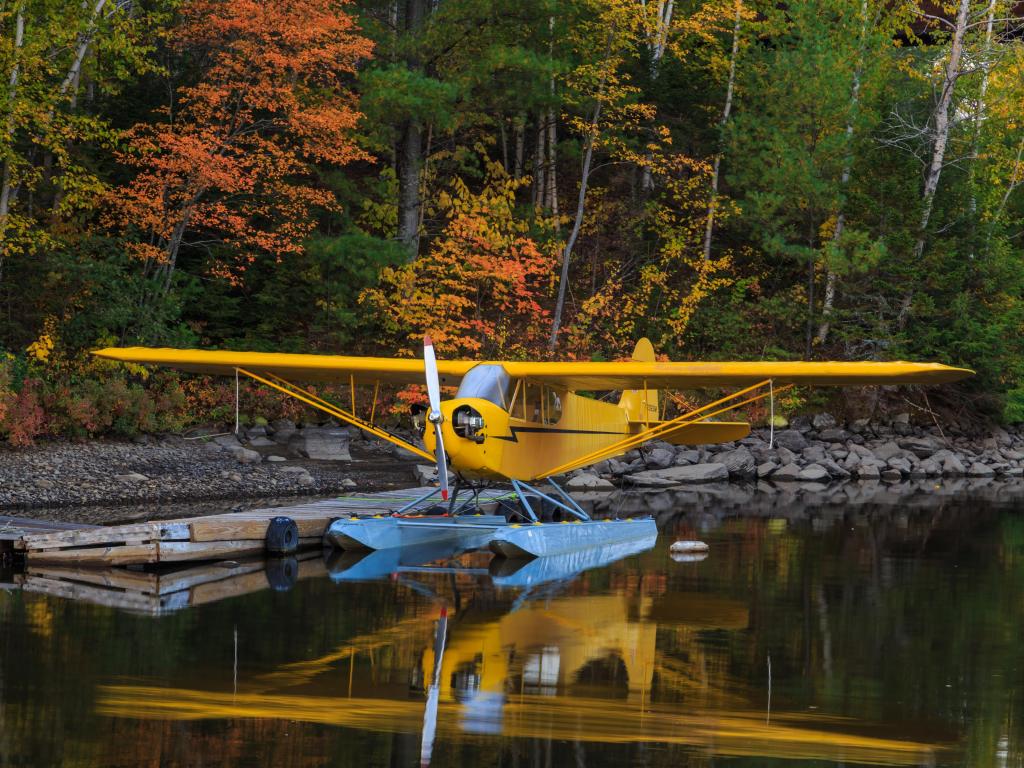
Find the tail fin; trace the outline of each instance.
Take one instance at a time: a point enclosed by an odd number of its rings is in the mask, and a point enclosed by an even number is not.
[[[645,423],[658,421],[660,418],[659,391],[655,389],[624,390],[618,405],[626,410],[629,421]],[[641,338],[637,343],[632,356],[632,360],[638,362],[654,362],[656,358],[653,346],[648,338]]]

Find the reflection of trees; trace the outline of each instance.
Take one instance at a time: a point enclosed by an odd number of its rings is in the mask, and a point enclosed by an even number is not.
[[[773,706],[824,711],[877,721],[929,723],[949,735],[963,734],[971,765],[1001,765],[999,751],[1020,763],[1024,704],[1024,567],[1024,519],[976,505],[951,502],[895,513],[891,507],[854,507],[816,536],[814,514],[780,524],[778,518],[728,521],[723,528],[730,554],[711,558],[700,582],[750,596],[752,637],[734,636],[729,640],[730,675],[743,680],[764,681],[766,655],[771,652],[774,678]]]
[[[694,753],[693,744],[721,745],[721,727],[736,728],[759,766],[766,755],[795,755],[796,746],[773,737],[817,734],[818,744],[847,739],[880,739],[887,750],[904,738],[933,743],[963,738],[966,765],[1020,765],[1024,747],[1024,649],[1024,518],[950,502],[913,508],[837,506],[776,516],[725,519],[712,540],[712,557],[700,564],[672,564],[663,545],[639,557],[585,575],[549,599],[510,611],[515,597],[474,578],[445,576],[428,582],[453,607],[436,763],[599,765],[645,762],[649,766],[705,764],[713,751]],[[263,593],[151,620],[92,606],[0,593],[0,764],[194,765],[197,757],[228,768],[261,762],[279,765],[413,765],[418,755],[418,729],[424,693],[409,688],[429,659],[436,606],[415,592],[391,583],[340,586],[311,580],[287,594]],[[207,719],[137,719],[96,714],[99,685],[136,686],[140,680],[161,691],[208,692],[223,710]],[[492,684],[505,698],[503,738],[464,737],[457,726],[468,697]],[[773,664],[772,725],[763,727],[767,653]],[[239,635],[239,689],[232,689],[233,631]],[[607,624],[580,655],[583,628]],[[490,631],[495,652],[479,646]],[[657,749],[628,741],[640,735]],[[599,742],[576,747],[578,737]]]

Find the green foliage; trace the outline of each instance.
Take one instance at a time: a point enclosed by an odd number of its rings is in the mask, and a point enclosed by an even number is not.
[[[561,279],[558,257],[540,270],[534,258],[470,228],[453,238],[449,192],[457,181],[484,207],[494,204],[488,180],[498,166],[514,188],[501,216],[540,252],[558,256],[570,235],[583,181],[587,189],[568,275],[559,357],[617,359],[644,333],[675,359],[931,359],[973,367],[980,375],[964,386],[1006,398],[1005,419],[1021,419],[1024,372],[1024,248],[1020,236],[1024,207],[1024,44],[1000,21],[989,43],[979,22],[964,37],[968,68],[956,79],[948,151],[927,230],[921,233],[923,175],[934,137],[936,95],[950,50],[950,35],[921,27],[920,6],[864,0],[743,1],[733,57],[734,2],[675,3],[672,23],[660,33],[654,4],[614,0],[418,0],[341,5],[375,46],[338,82],[306,83],[300,100],[313,104],[334,88],[352,86],[353,145],[346,162],[306,156],[281,178],[281,190],[310,189],[300,216],[277,221],[286,199],[256,200],[238,188],[198,222],[185,216],[183,244],[172,266],[142,231],[165,231],[165,220],[124,228],[115,202],[143,178],[136,162],[154,158],[143,137],[181,111],[181,99],[210,75],[210,49],[178,35],[194,0],[96,6],[63,0],[18,0],[0,10],[0,179],[10,205],[0,212],[0,335],[4,438],[22,443],[49,434],[85,435],[184,425],[173,386],[134,372],[91,368],[86,351],[101,345],[134,344],[387,354],[454,308],[491,352],[544,348]],[[469,268],[477,286],[493,286],[494,263],[509,280],[530,272],[529,300],[514,333],[486,331],[508,321],[464,279]],[[419,227],[414,264],[407,245],[394,242],[411,187],[399,147],[412,125]],[[192,412],[233,419],[230,393],[215,382],[180,380]],[[215,164],[215,149],[177,168],[178,195]],[[272,224],[293,247],[246,246],[248,234]],[[709,262],[702,249],[715,167],[719,173]],[[314,118],[291,138],[300,145],[321,134]],[[273,132],[259,135],[283,152],[296,148]],[[253,183],[284,168],[270,156]],[[164,189],[157,183],[146,194],[158,213]],[[256,27],[245,33],[269,51],[274,45]],[[202,110],[193,116],[198,137],[204,133]],[[253,414],[280,408],[252,401]],[[731,114],[722,114],[731,77]],[[594,162],[583,179],[588,146]]]

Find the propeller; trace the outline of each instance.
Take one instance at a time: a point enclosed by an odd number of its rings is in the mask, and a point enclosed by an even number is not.
[[[443,419],[440,407],[440,386],[438,370],[432,341],[429,335],[424,335],[424,353],[425,371],[429,402],[428,421],[434,425],[435,435],[435,453],[442,500],[449,500],[449,488],[446,453],[444,449],[441,424]]]

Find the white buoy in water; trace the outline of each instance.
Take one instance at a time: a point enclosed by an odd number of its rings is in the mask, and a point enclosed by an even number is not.
[[[693,540],[681,540],[673,543],[670,547],[670,556],[673,561],[678,562],[699,562],[707,558],[709,549],[708,545],[704,542]]]
[[[687,554],[704,553],[708,552],[709,548],[705,542],[694,540],[681,540],[673,543],[670,548],[671,554]]]

